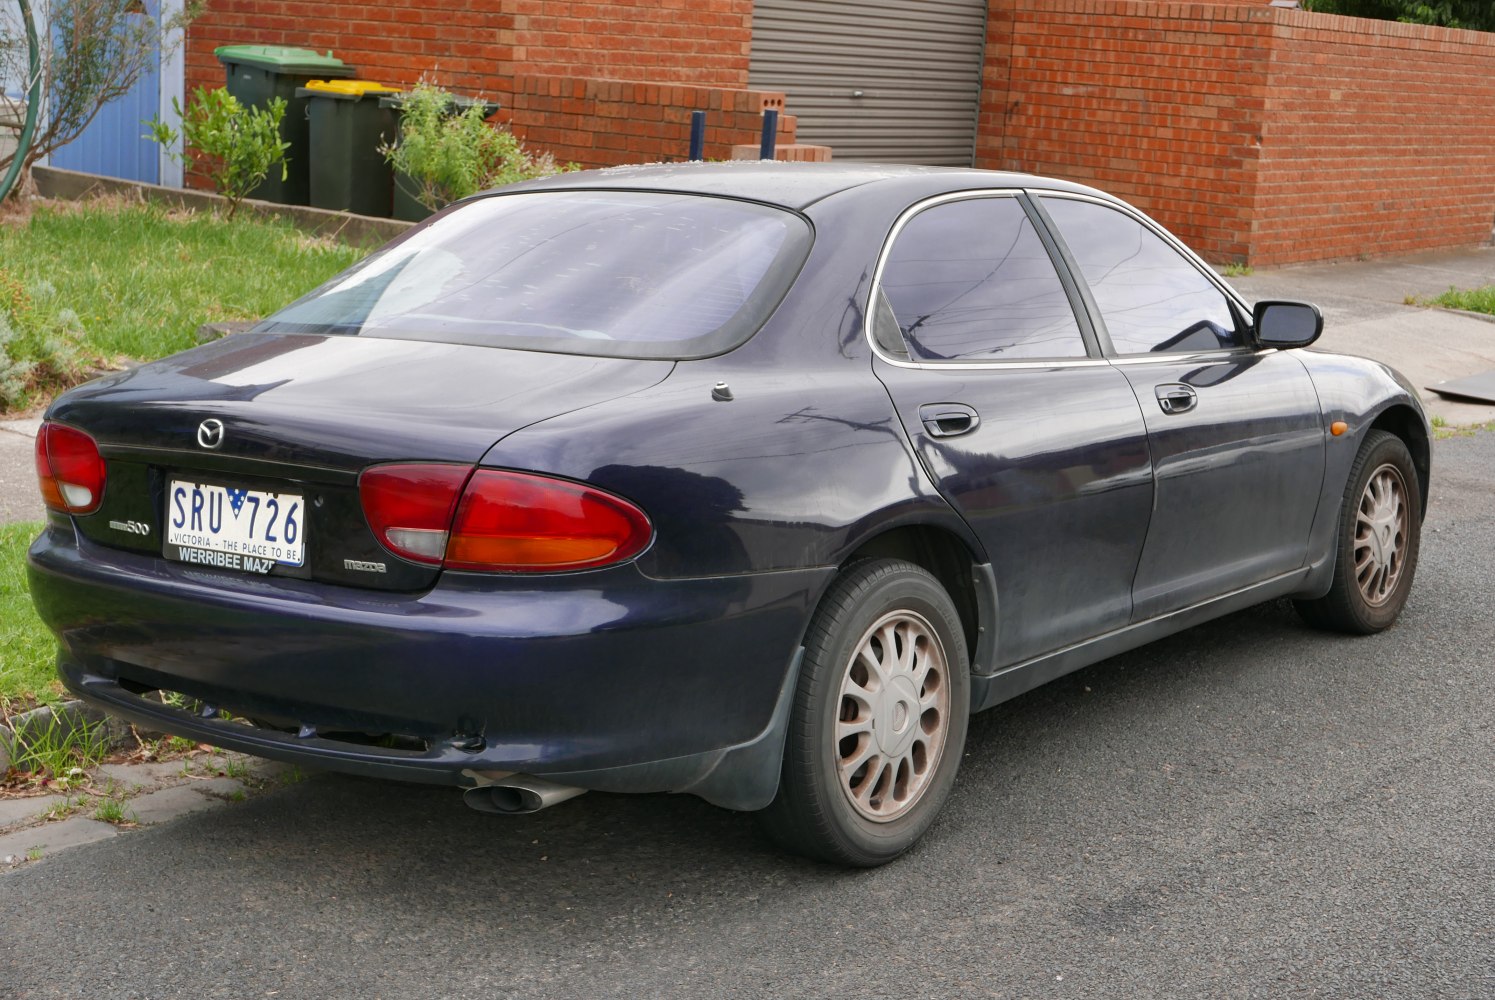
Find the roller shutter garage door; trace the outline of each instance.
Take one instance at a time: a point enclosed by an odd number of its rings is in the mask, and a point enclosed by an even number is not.
[[[798,116],[798,141],[832,146],[834,159],[969,166],[973,159],[988,0],[757,0],[754,6],[750,82],[755,89],[782,91],[787,95],[787,113]]]

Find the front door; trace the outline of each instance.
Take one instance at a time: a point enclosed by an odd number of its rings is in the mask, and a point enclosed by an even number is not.
[[[1099,331],[1145,416],[1156,485],[1155,507],[1134,585],[1134,620],[1142,620],[1195,604],[1303,567],[1324,473],[1325,436],[1314,385],[1294,353],[1256,350],[1224,291],[1190,259],[1138,218],[1095,200],[1046,195],[1038,199],[1059,232],[1088,287]]]

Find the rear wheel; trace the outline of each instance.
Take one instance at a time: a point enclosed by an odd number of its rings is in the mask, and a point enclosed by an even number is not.
[[[963,749],[969,714],[968,660],[960,619],[947,593],[933,576],[914,564],[891,558],[855,563],[832,586],[816,612],[810,628],[791,721],[778,796],[759,816],[768,834],[788,850],[835,863],[868,868],[891,860],[910,847],[935,819],[949,793]]]
[[[1352,467],[1341,509],[1332,589],[1323,598],[1294,602],[1304,620],[1316,627],[1358,634],[1371,634],[1388,628],[1399,615],[1411,588],[1420,546],[1421,500],[1415,468],[1404,442],[1384,430],[1369,432]]]

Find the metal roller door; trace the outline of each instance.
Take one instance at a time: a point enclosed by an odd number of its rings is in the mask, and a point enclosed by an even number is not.
[[[788,113],[798,116],[798,142],[832,145],[835,159],[967,166],[972,164],[988,0],[757,0],[754,6],[750,81],[753,88],[786,92]]]

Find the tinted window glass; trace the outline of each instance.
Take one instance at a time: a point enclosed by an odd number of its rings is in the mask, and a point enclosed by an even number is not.
[[[724,199],[659,193],[560,191],[495,196],[457,206],[269,318],[259,329],[269,331],[368,335],[623,357],[691,357],[722,351],[749,335],[778,302],[808,252],[810,228],[796,215],[763,206]]]
[[[1089,285],[1117,353],[1130,354],[1154,352],[1216,350],[1238,344],[1234,318],[1225,296],[1197,269],[1157,235],[1127,215],[1103,205],[1067,199],[1045,198],[1042,203],[1055,223]]]
[[[948,202],[928,209],[911,218],[895,238],[882,274],[881,285],[913,356],[925,360],[1004,360],[1085,356],[1085,347],[1071,307],[1051,261],[1018,200],[1011,198],[982,198]]]

